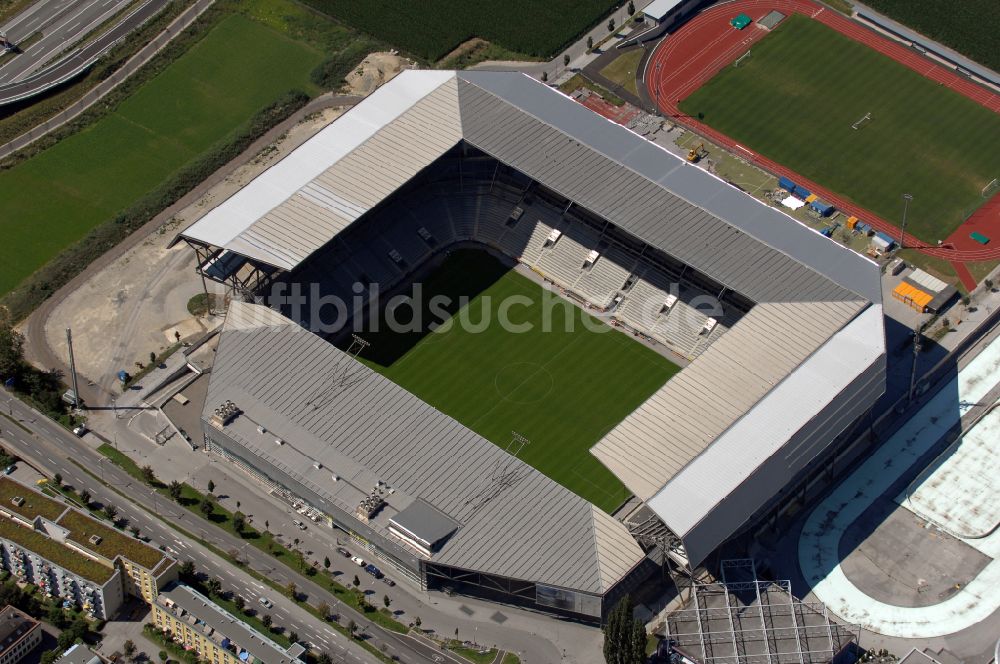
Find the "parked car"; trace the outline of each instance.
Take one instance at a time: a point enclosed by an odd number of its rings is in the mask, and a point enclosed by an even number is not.
[[[273,603],[270,600],[263,596],[261,596],[258,601],[263,606],[267,609],[271,609],[273,607]]]
[[[6,467],[4,473],[7,475],[11,475],[16,469],[16,465],[12,464]]]
[[[82,437],[89,431],[86,426],[81,424],[76,427],[72,429],[73,434],[78,437]]]
[[[382,578],[383,582],[387,584],[388,586],[392,587],[396,585],[394,581],[391,579],[387,577],[383,576]]]
[[[351,559],[354,563],[362,567],[364,567],[366,563],[365,562],[361,557],[356,556],[352,556]]]
[[[337,547],[336,551],[342,555],[342,556],[350,558],[351,554],[346,548],[342,547]]]
[[[381,579],[384,575],[376,566],[372,564],[368,564],[365,568],[367,572],[377,579]]]
[[[298,529],[302,530],[306,530],[306,525],[302,522],[299,520],[294,520],[293,523]]]

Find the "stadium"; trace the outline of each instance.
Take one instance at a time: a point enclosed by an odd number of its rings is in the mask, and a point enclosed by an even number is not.
[[[267,485],[309,517],[343,530],[387,565],[427,587],[496,600],[600,623],[616,601],[665,566],[688,571],[823,473],[850,430],[885,390],[885,354],[879,272],[875,264],[531,78],[517,73],[408,71],[393,79],[186,229],[180,237],[197,251],[200,275],[230,286],[235,296],[223,326],[202,420],[206,446]],[[493,326],[477,333],[455,325],[396,334],[349,327],[326,329],[317,303],[348,302],[350,319],[383,319],[414,286],[470,298],[443,318],[458,317],[479,302],[521,295],[518,324],[533,321],[555,301],[557,331],[506,332]]]

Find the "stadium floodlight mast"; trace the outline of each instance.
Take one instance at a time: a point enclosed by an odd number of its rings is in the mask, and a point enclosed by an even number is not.
[[[908,205],[913,198],[910,193],[903,194],[904,206],[901,228],[900,230],[899,245],[900,249],[904,248],[905,228],[906,228]]]

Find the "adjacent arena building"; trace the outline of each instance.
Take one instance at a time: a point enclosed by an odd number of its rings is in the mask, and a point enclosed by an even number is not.
[[[273,488],[306,515],[342,529],[384,561],[428,587],[487,597],[599,622],[622,594],[636,587],[667,559],[682,567],[696,566],[722,543],[766,514],[791,486],[802,485],[838,450],[839,439],[885,391],[885,354],[879,271],[875,264],[527,76],[515,73],[410,71],[396,77],[184,231],[181,237],[198,252],[201,275],[228,284],[247,302],[233,302],[221,336],[203,419],[206,445]],[[517,261],[562,289],[567,298],[602,313],[612,324],[671,351],[688,365],[590,450],[636,497],[611,516],[387,379],[309,329],[312,321],[261,305],[260,295],[275,284],[322,283],[323,294],[351,298],[355,284],[392,286],[412,281],[419,267],[448,248],[470,243]]]

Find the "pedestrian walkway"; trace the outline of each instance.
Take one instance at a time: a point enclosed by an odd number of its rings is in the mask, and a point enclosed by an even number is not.
[[[995,387],[1000,379],[1000,340],[994,340],[857,470],[844,480],[808,517],[799,540],[799,563],[804,577],[818,599],[844,620],[883,635],[905,638],[928,638],[953,634],[984,620],[1000,608],[1000,534],[997,530],[988,538],[969,543],[994,558],[975,579],[948,599],[938,604],[924,607],[901,607],[874,600],[846,576],[841,566],[840,543],[847,529],[909,469],[959,423],[962,416],[980,403]]]

